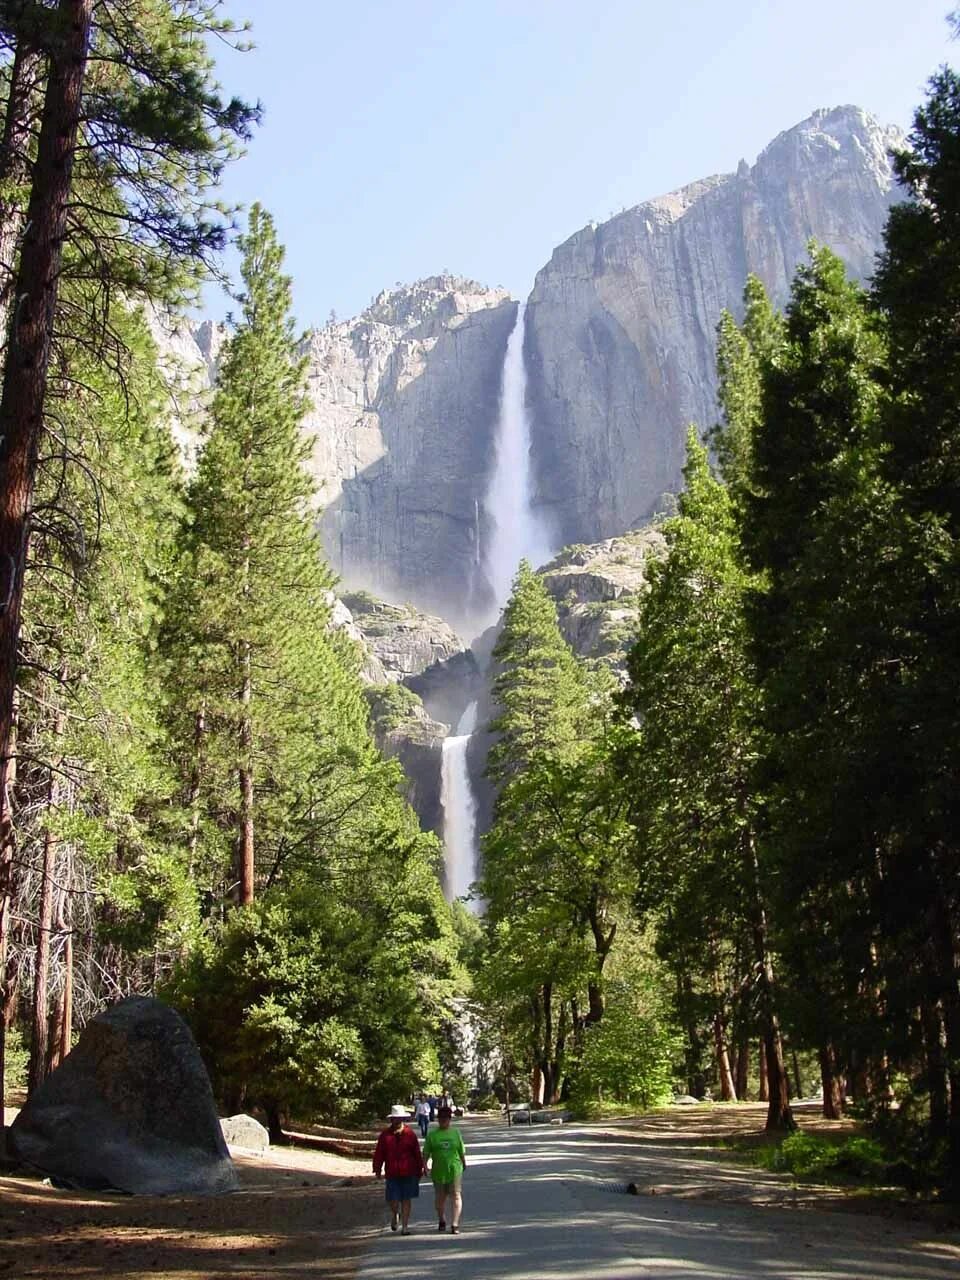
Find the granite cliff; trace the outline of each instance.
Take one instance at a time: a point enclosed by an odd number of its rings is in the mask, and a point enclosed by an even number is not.
[[[775,139],[751,166],[697,182],[580,231],[556,249],[538,275],[526,309],[525,352],[536,504],[544,508],[561,545],[598,542],[637,528],[667,506],[680,483],[686,425],[693,420],[706,427],[715,420],[715,327],[724,306],[737,313],[747,273],[757,274],[780,305],[811,237],[834,247],[857,277],[869,276],[893,189],[888,151],[901,137],[853,106],[817,113]],[[489,483],[504,356],[519,305],[503,291],[445,274],[383,292],[356,319],[328,323],[305,339],[311,407],[303,428],[314,439],[310,466],[318,484],[321,530],[328,555],[347,590],[364,589],[385,600],[436,613],[469,636],[476,618],[489,613],[490,590],[480,566],[491,528],[482,503]],[[179,397],[174,424],[188,462],[197,440],[190,421],[214,370],[223,329],[208,323],[191,333],[183,324],[155,322],[154,329]],[[456,711],[457,698],[445,700],[443,719]]]
[[[723,307],[738,314],[746,275],[757,274],[779,306],[786,301],[792,276],[811,238],[832,247],[859,279],[870,276],[888,206],[895,197],[888,151],[903,139],[856,107],[820,111],[774,140],[751,167],[742,161],[735,173],[708,178],[624,212],[604,224],[587,226],[559,247],[538,275],[528,303],[525,345],[538,502],[547,505],[565,544],[611,537],[648,520],[679,485],[687,423],[710,426],[716,419],[715,328]]]
[[[323,537],[331,562],[348,587],[362,587],[385,599],[414,601],[417,607],[441,613],[455,624],[462,624],[486,602],[488,589],[479,568],[481,541],[484,535],[482,501],[490,465],[503,359],[517,306],[504,291],[443,275],[380,295],[360,317],[315,331],[308,340],[309,388],[313,405],[304,428],[314,439],[312,466],[320,487]]]

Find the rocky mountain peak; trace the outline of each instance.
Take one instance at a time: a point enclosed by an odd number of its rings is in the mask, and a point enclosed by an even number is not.
[[[680,484],[687,423],[709,427],[716,419],[715,330],[724,308],[741,315],[743,286],[749,273],[760,278],[777,306],[786,303],[792,279],[812,239],[836,251],[856,279],[872,273],[889,205],[898,198],[888,151],[902,142],[902,135],[855,106],[820,110],[771,141],[752,166],[742,161],[735,172],[702,179],[647,201],[598,226],[588,226],[557,248],[537,277],[527,308],[526,352],[538,502],[553,515],[563,542],[593,542],[646,522]]]
[[[509,300],[509,293],[501,288],[491,289],[473,280],[453,275],[439,275],[426,278],[409,285],[397,285],[394,289],[382,291],[358,318],[358,322],[369,321],[405,330],[431,320],[445,321],[454,316],[467,314]]]

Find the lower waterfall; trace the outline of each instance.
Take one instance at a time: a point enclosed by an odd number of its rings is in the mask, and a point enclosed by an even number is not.
[[[550,559],[553,552],[550,524],[534,504],[534,483],[531,456],[531,424],[526,403],[527,382],[524,358],[525,306],[521,303],[506,347],[501,380],[499,415],[494,433],[493,464],[483,506],[491,527],[486,547],[480,548],[480,504],[474,507],[476,557],[493,592],[492,613],[483,621],[493,623],[507,602],[520,560],[526,557],[534,568]],[[467,764],[468,741],[476,726],[477,706],[475,701],[466,708],[454,733],[443,742],[441,785],[445,863],[445,889],[448,900],[464,895],[477,875],[476,808]],[[482,910],[481,903],[472,903],[472,910]]]
[[[444,739],[442,747],[441,788],[446,897],[450,901],[467,893],[477,874],[475,826],[476,808],[469,776],[467,753],[470,738],[476,726],[477,705],[475,701],[469,704],[457,724],[455,734]],[[470,909],[477,909],[473,902]]]

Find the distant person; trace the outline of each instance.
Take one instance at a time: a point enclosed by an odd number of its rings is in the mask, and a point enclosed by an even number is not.
[[[430,1095],[428,1099],[430,1109],[429,1118],[432,1123],[436,1117],[437,1099],[435,1095]]]
[[[373,1172],[378,1179],[385,1168],[385,1197],[391,1209],[391,1230],[396,1231],[399,1223],[402,1236],[410,1235],[409,1222],[412,1198],[418,1198],[420,1176],[426,1171],[416,1133],[404,1123],[410,1113],[401,1105],[394,1105],[389,1114],[389,1127],[381,1131],[376,1144],[373,1159]]]
[[[434,1188],[439,1232],[446,1231],[445,1211],[447,1198],[451,1199],[451,1219],[450,1230],[452,1234],[458,1234],[462,1208],[462,1176],[465,1169],[465,1149],[461,1133],[452,1126],[452,1108],[441,1104],[437,1113],[438,1126],[428,1134],[423,1149],[424,1168],[431,1164],[430,1173]]]
[[[416,1105],[416,1117],[420,1128],[421,1136],[425,1139],[428,1132],[431,1115],[431,1104],[427,1098],[421,1095]]]

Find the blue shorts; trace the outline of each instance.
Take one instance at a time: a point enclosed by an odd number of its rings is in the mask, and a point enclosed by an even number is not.
[[[385,1182],[385,1197],[388,1202],[407,1200],[419,1197],[419,1176],[413,1175],[395,1178],[387,1178]]]

